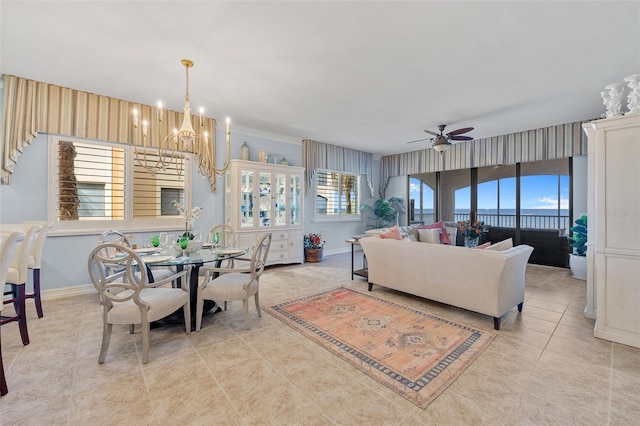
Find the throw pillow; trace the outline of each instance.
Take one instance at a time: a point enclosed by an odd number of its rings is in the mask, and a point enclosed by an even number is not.
[[[440,244],[440,237],[441,229],[437,228],[425,229],[420,229],[419,227],[418,231],[419,237],[419,241],[422,242],[434,244]]]
[[[492,244],[491,246],[486,249],[488,250],[503,251],[509,249],[513,247],[513,242],[512,238],[509,238],[504,240],[497,243]]]
[[[445,232],[448,237],[451,244],[455,246],[456,244],[458,228],[457,226],[455,227],[446,226],[446,223],[445,226]]]
[[[443,223],[444,222],[440,221],[430,225],[425,225],[419,226],[419,229],[436,229],[436,228],[441,230],[439,238],[440,238],[440,243],[443,244],[451,245],[452,244],[449,238]]]
[[[491,243],[490,242],[486,242],[482,244],[477,246],[476,248],[479,249],[486,249],[490,247],[491,245]]]
[[[380,234],[380,238],[385,239],[391,239],[402,240],[403,238],[399,228],[396,226],[394,226],[387,231]]]

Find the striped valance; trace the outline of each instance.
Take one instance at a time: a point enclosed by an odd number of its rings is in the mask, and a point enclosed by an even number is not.
[[[321,169],[340,171],[361,175],[362,174],[366,175],[369,189],[371,194],[373,194],[372,172],[373,170],[373,154],[338,146],[310,140],[302,140],[303,156],[303,164],[305,169],[306,181],[306,192],[309,193],[316,170]]]
[[[131,144],[133,140],[132,111],[136,107],[140,112],[141,120],[147,118],[150,123],[148,134],[149,147],[157,147],[162,135],[168,134],[182,122],[183,113],[164,109],[161,123],[152,118],[157,116],[157,108],[99,95],[4,74],[2,140],[0,144],[1,163],[0,176],[1,183],[8,184],[10,175],[23,150],[40,132],[45,133]],[[210,132],[209,142],[215,151],[215,134],[216,120],[209,118],[205,118],[204,127]],[[211,168],[208,175],[212,190],[215,190],[215,171]]]
[[[499,136],[452,144],[447,151],[440,153],[433,149],[426,149],[405,153],[385,156],[381,158],[380,190],[383,195],[390,177],[432,172],[527,162],[587,155],[587,139],[582,129],[581,124],[592,120],[564,124]]]

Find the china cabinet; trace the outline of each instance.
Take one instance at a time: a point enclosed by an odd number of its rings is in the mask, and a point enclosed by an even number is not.
[[[264,232],[272,232],[272,241],[268,258],[268,264],[289,263],[303,263],[303,168],[297,167],[239,160],[231,160],[230,166],[225,175],[225,223],[235,229],[238,245],[252,247]]]
[[[640,192],[637,186],[640,181],[640,170],[638,163],[640,156],[640,113],[619,117],[614,117],[595,121],[582,125],[588,137],[588,194],[587,287],[587,307],[585,311],[587,316],[596,316],[594,336],[640,348]]]

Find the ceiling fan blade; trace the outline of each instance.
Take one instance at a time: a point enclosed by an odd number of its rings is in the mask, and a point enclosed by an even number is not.
[[[466,127],[468,128],[461,128],[447,133],[448,136],[452,136],[461,134],[466,133],[473,130],[475,128],[471,127]]]
[[[448,139],[461,141],[466,140],[471,140],[475,139],[473,137],[465,136],[452,136]]]
[[[429,130],[424,130],[425,132],[435,136],[440,136],[440,134]]]
[[[423,141],[432,140],[434,139],[432,138],[425,138],[427,139],[422,139],[410,141],[406,142],[407,144],[419,142]]]

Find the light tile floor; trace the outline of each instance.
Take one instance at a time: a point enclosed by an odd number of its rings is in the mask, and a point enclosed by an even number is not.
[[[420,409],[265,313],[258,319],[252,306],[253,328],[245,331],[240,302],[231,303],[228,310],[205,318],[202,331],[187,334],[177,325],[152,330],[149,364],[140,364],[141,333],[129,334],[127,327],[115,327],[105,365],[96,363],[101,340],[101,308],[95,295],[44,301],[45,318],[37,319],[32,301],[28,301],[31,345],[22,347],[16,323],[2,326],[2,341],[9,393],[0,399],[0,425],[110,424],[147,425],[193,424],[356,425],[366,424],[405,425],[423,424],[558,425],[636,425],[640,416],[640,350],[592,337],[594,323],[582,314],[586,301],[585,282],[572,279],[568,270],[530,265],[527,269],[526,299],[522,315],[514,310],[503,317],[503,325],[493,343],[462,375],[425,410]],[[350,254],[326,256],[322,263],[267,268],[262,280],[260,296],[263,305],[341,285],[367,290],[364,278],[350,279]],[[492,329],[492,318],[374,286],[373,294],[478,327]]]

